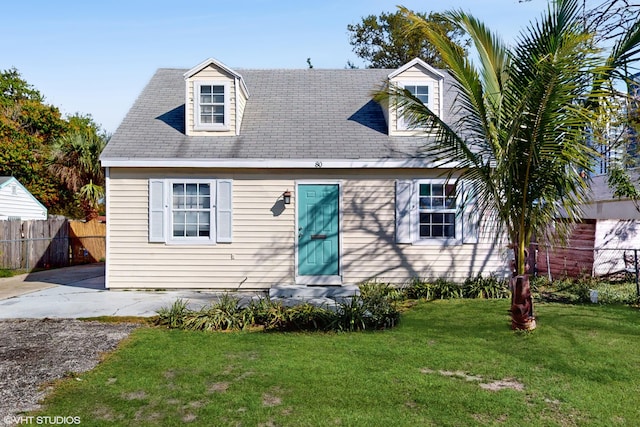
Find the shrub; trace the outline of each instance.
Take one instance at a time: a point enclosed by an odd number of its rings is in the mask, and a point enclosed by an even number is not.
[[[391,284],[375,282],[366,282],[359,285],[360,293],[363,299],[384,298],[388,299],[390,301],[402,301],[405,297],[404,292]]]
[[[189,311],[187,307],[188,302],[181,299],[177,299],[170,308],[161,307],[157,312],[158,316],[154,323],[159,326],[166,326],[169,328],[182,328],[186,316]]]
[[[463,291],[464,297],[469,298],[501,299],[509,297],[510,293],[508,286],[508,281],[504,280],[492,275],[485,277],[479,275],[474,278],[468,278],[463,285]]]
[[[434,286],[429,282],[425,280],[418,278],[413,278],[409,284],[406,288],[404,292],[406,297],[410,299],[424,299],[429,300],[434,299]]]
[[[250,324],[249,319],[249,311],[242,309],[239,305],[239,299],[228,294],[224,294],[217,302],[209,307],[205,307],[198,311],[188,313],[183,323],[184,329],[213,331],[214,330],[220,330],[243,329]]]
[[[433,283],[434,295],[435,299],[442,299],[463,298],[463,290],[461,285],[452,281],[448,280],[444,278],[439,278]]]

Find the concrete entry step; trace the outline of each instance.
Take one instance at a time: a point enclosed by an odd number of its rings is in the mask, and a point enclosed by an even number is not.
[[[299,299],[314,299],[318,298],[335,299],[342,299],[360,295],[360,291],[358,285],[328,286],[315,286],[293,285],[273,285],[269,291],[269,299],[286,299],[290,298]]]

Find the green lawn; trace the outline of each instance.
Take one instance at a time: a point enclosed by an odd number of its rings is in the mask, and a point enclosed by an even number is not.
[[[390,331],[359,333],[272,333],[250,332],[212,333],[140,328],[124,346],[93,371],[59,384],[41,415],[79,416],[83,427],[95,425],[140,426],[202,425],[375,426],[562,425],[636,425],[640,424],[640,311],[624,306],[581,306],[550,304],[537,304],[539,328],[532,333],[515,333],[509,329],[508,300],[444,300],[420,304],[403,314],[400,326]]]

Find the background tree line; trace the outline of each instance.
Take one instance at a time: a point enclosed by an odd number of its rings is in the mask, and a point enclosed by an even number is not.
[[[98,215],[100,204],[104,195],[104,174],[99,162],[99,156],[108,139],[108,135],[95,123],[90,115],[76,114],[63,118],[58,108],[47,104],[42,94],[22,78],[16,68],[0,71],[0,176],[14,176],[53,214],[63,215],[73,218],[94,218]]]

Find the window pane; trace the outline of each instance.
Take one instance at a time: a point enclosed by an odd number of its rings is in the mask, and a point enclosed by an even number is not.
[[[440,184],[436,184],[432,185],[432,191],[434,196],[442,196],[444,195],[443,190],[444,192],[444,186]]]
[[[443,230],[443,226],[441,225],[433,225],[432,228],[432,236],[435,237],[444,237]]]
[[[208,184],[199,184],[199,187],[200,195],[210,195],[210,185]]]
[[[213,87],[213,93],[216,94],[224,94],[224,86],[220,85],[216,85],[214,86]]]
[[[444,232],[445,237],[455,237],[455,225],[453,224],[449,225],[446,225],[445,228]]]
[[[192,183],[190,184],[186,184],[186,194],[189,195],[197,195],[198,189],[198,184]]]
[[[212,86],[208,85],[204,85],[200,86],[200,93],[203,94],[211,94],[212,92]]]
[[[184,237],[185,226],[184,223],[184,214],[181,212],[174,212],[173,215],[173,236],[176,237]]]
[[[187,224],[186,227],[186,231],[185,236],[188,237],[196,237],[198,236],[197,229],[197,225],[195,224]]]
[[[210,206],[210,199],[208,196],[204,196],[199,198],[198,208],[203,208],[208,209]]]
[[[201,123],[212,123],[213,121],[211,116],[201,115]]]
[[[419,203],[420,209],[431,209],[431,198],[427,197],[420,197]]]
[[[415,89],[417,94],[422,95],[428,95],[429,91],[429,86],[416,86]]]
[[[431,186],[428,184],[420,184],[420,196],[430,196],[431,194]]]
[[[447,184],[445,187],[445,195],[451,197],[455,196],[456,191],[455,188],[456,187],[455,184]]]
[[[183,208],[184,206],[184,186],[181,184],[173,184],[173,208],[176,209]]]
[[[209,102],[218,103],[224,103],[224,95],[214,95],[211,102],[210,100]]]
[[[198,218],[198,212],[186,212],[186,216],[185,214],[187,224],[197,224]]]
[[[210,104],[212,103],[214,98],[210,95],[201,95],[200,100],[201,103],[206,104]]]
[[[215,116],[213,117],[213,121],[217,124],[224,124],[224,116],[220,115],[219,116]]]
[[[206,226],[207,230],[210,222],[210,213],[208,212],[199,212],[198,215],[198,221],[201,227],[201,228]]]
[[[421,225],[420,228],[420,237],[431,237],[430,226],[428,225]]]
[[[212,113],[217,114],[223,114],[224,112],[224,106],[220,105],[215,105],[211,107],[211,109]]]

